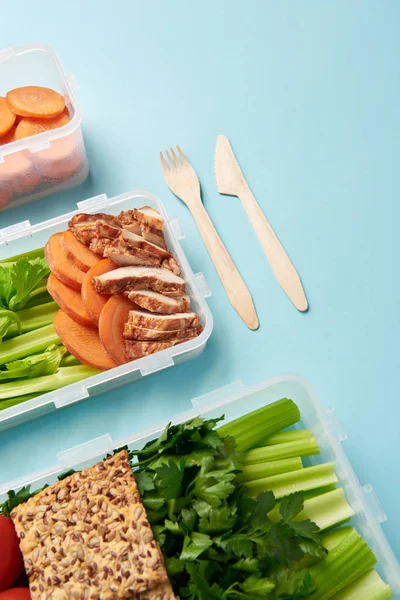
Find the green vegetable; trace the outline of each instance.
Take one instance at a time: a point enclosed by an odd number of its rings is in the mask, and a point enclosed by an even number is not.
[[[15,312],[8,310],[0,308],[0,344],[3,339],[9,332],[12,326],[15,325],[17,333],[21,333],[21,323],[20,318]]]
[[[219,428],[219,432],[221,436],[233,436],[236,441],[237,449],[243,451],[258,445],[269,436],[277,432],[281,429],[289,426],[299,421],[300,417],[299,409],[293,401],[285,398],[267,405],[246,415],[228,423]]]
[[[13,313],[20,321],[20,333],[16,324],[12,324],[8,330],[7,337],[13,337],[21,333],[25,333],[53,323],[54,317],[59,308],[57,304],[53,301],[51,301],[32,308],[26,308],[17,312]]]
[[[310,574],[316,590],[310,597],[310,600],[328,600],[336,593],[345,588],[371,569],[376,564],[376,559],[373,553],[367,544],[355,530],[351,529],[342,542],[337,546],[321,561],[310,569]]]
[[[337,594],[332,597],[332,600],[388,600],[393,597],[393,593],[389,585],[384,582],[375,570],[371,570],[356,581]]]
[[[5,341],[0,346],[0,366],[18,359],[27,357],[30,355],[38,353],[43,351],[52,344],[62,344],[55,332],[53,325],[48,325]]]
[[[63,357],[60,364],[61,367],[73,366],[77,366],[81,364],[80,361],[73,356],[69,354],[68,355]]]
[[[4,268],[0,267],[0,305],[4,308],[12,310],[18,310],[24,308],[25,304],[33,297],[46,291],[46,283],[41,281],[48,276],[50,271],[45,258],[36,258],[30,261],[26,258],[22,258],[13,264],[12,268]]]
[[[247,465],[262,463],[267,461],[271,461],[296,457],[304,457],[319,454],[319,448],[314,436],[289,442],[275,444],[249,450],[244,455],[244,464]]]
[[[343,489],[339,488],[312,498],[304,500],[304,508],[295,519],[309,519],[316,523],[321,531],[341,524],[349,520],[354,516],[354,512],[347,501]],[[272,521],[279,520],[279,514],[277,506],[269,515]],[[324,539],[324,546],[327,547]]]
[[[41,395],[41,393],[31,393],[33,394],[28,394],[11,398],[7,400],[1,400],[0,403],[0,411],[5,409],[10,408],[21,403],[32,399],[37,397]]]
[[[32,260],[38,258],[44,258],[44,248],[40,248],[38,249],[32,250],[22,254],[16,255],[12,257],[6,259],[0,260],[0,267],[6,267],[12,265],[22,258],[27,258],[25,259]]]
[[[1,400],[6,400],[23,395],[35,393],[45,393],[65,386],[71,384],[98,373],[100,371],[84,366],[74,366],[70,367],[63,367],[59,369],[57,373],[50,375],[38,377],[31,379],[21,380],[0,384],[0,410],[2,407]]]
[[[63,346],[59,347],[54,345],[47,349],[44,353],[34,355],[5,364],[5,370],[0,370],[0,383],[8,380],[12,380],[26,378],[30,379],[56,373],[63,357],[67,351]],[[0,394],[2,389],[0,384]]]
[[[293,491],[304,491],[338,483],[338,480],[335,473],[333,463],[326,463],[306,468],[300,470],[246,482],[246,486],[251,496],[255,496],[259,493],[266,490],[271,490],[277,498],[281,498]]]
[[[270,436],[263,442],[263,446],[268,445],[272,445],[284,443],[292,442],[309,438],[313,437],[311,430],[307,429],[303,429],[299,430],[295,429],[295,430],[280,431]]]
[[[246,482],[284,473],[302,469],[303,465],[300,457],[295,458],[290,458],[282,460],[271,461],[258,464],[250,465],[242,467],[242,473],[238,475],[238,481],[242,482]]]

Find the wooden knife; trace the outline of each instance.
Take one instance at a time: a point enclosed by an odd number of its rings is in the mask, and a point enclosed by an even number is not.
[[[218,135],[215,153],[215,170],[218,193],[239,197],[253,226],[262,247],[269,261],[276,278],[283,289],[296,308],[300,311],[306,311],[308,307],[308,302],[299,276],[274,231],[252,193],[247,183],[235,156],[228,138],[223,135]]]

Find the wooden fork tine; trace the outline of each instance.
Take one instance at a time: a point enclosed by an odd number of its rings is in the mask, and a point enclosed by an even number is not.
[[[173,148],[171,147],[170,149],[176,164],[176,165],[178,169],[181,164]]]
[[[177,168],[168,150],[164,151],[166,152],[167,157],[170,169],[171,170],[175,170]]]
[[[167,173],[169,172],[169,169],[166,161],[165,160],[164,156],[161,150],[160,152],[160,159],[162,166],[164,172]]]
[[[177,146],[176,146],[182,161],[184,164],[188,165],[190,164],[180,147],[178,144]]]

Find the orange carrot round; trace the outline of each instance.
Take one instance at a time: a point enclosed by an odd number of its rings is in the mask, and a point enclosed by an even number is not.
[[[13,126],[15,122],[16,118],[15,114],[10,109],[7,103],[5,98],[0,97],[0,136],[5,135]]]
[[[124,328],[125,324],[128,320],[130,311],[139,308],[135,304],[123,296],[119,295],[114,295],[108,300],[101,313],[99,323],[99,332],[100,338],[107,352],[117,363],[122,364],[128,362],[125,351],[125,340],[123,336]]]
[[[20,153],[5,156],[4,162],[0,163],[0,186],[10,192],[21,193],[29,193],[35,189],[40,183],[40,176],[34,168],[32,162],[24,155]]]
[[[99,256],[94,253],[87,247],[77,239],[71,230],[67,230],[61,237],[61,246],[69,260],[73,262],[78,268],[86,273],[88,270],[99,262]]]
[[[14,141],[15,141],[16,124],[14,124],[10,130],[4,135],[0,137],[0,146],[10,143]]]
[[[87,313],[80,293],[64,284],[52,273],[51,273],[48,279],[47,288],[49,293],[61,309],[71,318],[76,322],[88,327],[95,327],[95,326]]]
[[[34,118],[23,118],[17,126],[15,133],[15,139],[21,139],[51,130],[59,128],[67,124],[70,120],[68,116],[63,113],[62,114],[52,119]]]
[[[10,91],[6,95],[6,99],[9,107],[14,114],[26,117],[45,118],[51,118],[56,117],[62,113],[65,107],[65,101],[63,96],[53,90],[45,87],[35,86],[27,86],[16,88]]]
[[[87,312],[90,316],[94,324],[98,325],[101,313],[110,296],[99,293],[95,290],[92,280],[93,278],[118,268],[118,266],[109,259],[101,260],[86,273],[82,286],[81,292],[83,301]]]
[[[56,233],[51,236],[45,247],[45,256],[50,269],[61,282],[75,290],[80,291],[85,274],[85,273],[76,267],[73,263],[69,261],[64,251],[61,246],[61,241],[62,233]]]
[[[5,191],[0,190],[0,209],[5,207],[9,202],[11,200],[12,194],[12,193]]]
[[[100,339],[98,332],[94,329],[75,322],[62,309],[56,313],[54,320],[54,327],[57,334],[68,351],[83,364],[101,370],[107,370],[118,366],[107,353]]]
[[[50,148],[35,153],[34,159],[37,167],[44,176],[54,181],[63,181],[71,177],[81,169],[83,160],[81,149],[81,139],[76,134],[72,134],[65,138],[52,141]]]

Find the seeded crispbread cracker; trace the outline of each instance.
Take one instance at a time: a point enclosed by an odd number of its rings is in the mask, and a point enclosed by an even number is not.
[[[165,568],[162,554],[151,530],[129,462],[127,452],[123,450],[114,456],[54,484],[14,509],[11,514],[20,542],[20,546],[29,580],[32,600],[123,600],[171,600],[175,599]]]

